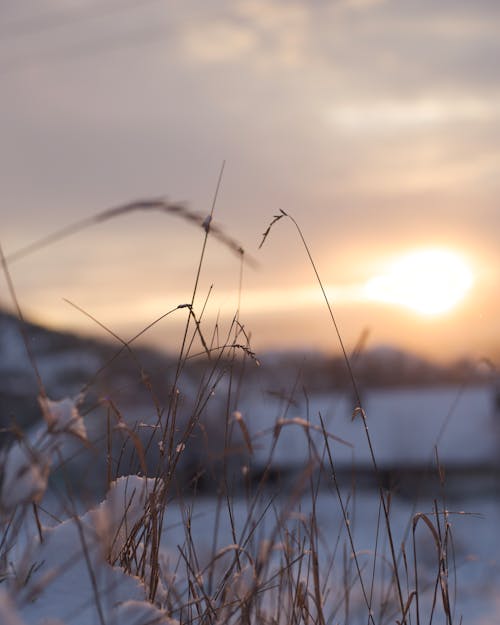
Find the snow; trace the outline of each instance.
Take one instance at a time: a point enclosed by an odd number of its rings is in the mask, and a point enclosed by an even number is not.
[[[16,608],[9,595],[5,590],[0,588],[0,622],[4,625],[25,625],[25,621],[21,620]]]
[[[172,625],[177,623],[147,600],[147,590],[138,578],[127,574],[119,566],[111,566],[106,559],[109,555],[113,558],[124,545],[134,526],[144,513],[148,495],[155,481],[135,476],[121,478],[113,483],[105,501],[83,515],[68,519],[52,528],[44,528],[42,532],[43,542],[37,540],[14,566],[15,575],[7,582],[11,598],[3,596],[0,605],[6,615],[2,623],[8,622],[7,618],[13,619],[12,624],[39,625],[59,621],[65,625],[87,625],[97,623],[119,623],[123,625],[145,625],[150,622],[159,625]]]
[[[494,414],[491,389],[487,388],[462,389],[452,388],[385,390],[373,390],[365,394],[363,404],[368,430],[379,466],[410,465],[427,465],[435,456],[435,448],[437,445],[440,461],[446,464],[496,464],[500,445],[499,416]],[[332,447],[337,465],[351,466],[353,462],[364,466],[372,464],[362,417],[359,413],[353,415],[353,402],[348,396],[339,394],[317,394],[307,398],[296,397],[296,405],[284,406],[271,402],[268,397],[262,397],[260,401],[245,401],[238,407],[251,434],[255,451],[253,462],[257,466],[266,464],[273,449],[273,465],[300,465],[307,461],[309,451],[299,430],[303,430],[304,420],[308,422],[311,439],[323,448],[320,413],[328,433],[349,443],[333,442]],[[277,422],[282,424],[277,442],[275,436]]]
[[[87,434],[83,418],[79,413],[77,405],[78,400],[67,398],[57,401],[53,401],[46,397],[40,397],[39,401],[45,421],[46,421],[49,433],[53,435],[58,434],[71,434],[83,440],[87,440]]]
[[[123,548],[132,529],[144,515],[148,499],[148,494],[153,492],[155,482],[153,478],[146,479],[135,476],[121,478],[112,484],[105,501],[82,518],[89,518],[99,540],[102,548],[113,562]]]
[[[449,521],[452,527],[457,579],[457,596],[452,597],[456,615],[454,622],[459,623],[462,614],[464,625],[497,625],[500,612],[497,595],[500,582],[500,543],[496,538],[500,521],[500,500],[462,497],[453,502],[450,512]],[[251,554],[257,561],[270,546],[269,540],[276,524],[276,511],[286,511],[293,496],[270,488],[263,500],[263,505],[250,512],[249,502],[244,497],[232,499],[232,517],[224,513],[225,503],[222,503],[222,514],[217,512],[219,504],[216,497],[198,497],[171,504],[169,508],[163,542],[171,554],[171,567],[175,569],[177,545],[185,545],[186,540],[183,519],[189,514],[192,534],[201,571],[213,559],[212,542],[214,534],[218,536],[216,551],[219,555],[226,551],[228,559],[234,542],[233,530],[234,526],[237,544],[242,544],[252,529],[252,524],[248,525],[249,516],[259,520],[255,549]],[[315,502],[315,510],[319,531],[324,539],[320,554],[323,573],[329,566],[329,560],[339,536],[339,548],[329,581],[331,603],[339,600],[335,593],[343,588],[344,563],[342,559],[343,545],[349,545],[336,494],[322,489]],[[361,558],[368,587],[377,531],[377,517],[380,505],[378,493],[360,490],[352,498],[348,507],[355,549]],[[397,551],[405,537],[405,532],[409,522],[417,512],[426,512],[432,520],[432,502],[393,498],[391,505],[391,525]],[[434,581],[436,568],[436,549],[429,532],[423,524],[417,528],[416,545],[419,557],[421,581]],[[312,504],[310,494],[306,493],[290,513],[288,527],[293,528],[295,519],[306,528]],[[381,536],[379,542],[380,584],[387,581],[383,576],[392,572],[388,563],[390,556]],[[360,625],[368,623],[361,599],[353,588],[352,601],[359,601],[360,618],[353,618],[348,622]],[[281,545],[278,540],[273,546],[274,557],[279,558]],[[412,558],[411,540],[406,536],[407,557]],[[263,510],[271,497],[275,497],[273,509]],[[422,585],[422,594],[432,592],[433,583],[428,586]],[[433,621],[441,625],[445,622],[438,613]],[[341,492],[346,503],[349,495],[348,489]],[[184,580],[180,578],[176,581],[180,588],[184,588]],[[430,619],[422,617],[422,623],[428,623]],[[221,556],[221,571],[225,561]],[[452,586],[454,573],[450,573]]]
[[[62,461],[71,456],[75,448],[75,441],[87,441],[87,434],[83,419],[79,413],[76,401],[68,398],[58,401],[54,401],[42,396],[40,402],[46,425],[41,425],[28,432],[24,437],[13,443],[9,449],[1,452],[0,465],[3,469],[3,477],[0,492],[0,512],[7,513],[13,511],[18,505],[40,501],[47,487],[50,468],[54,460]]]
[[[81,515],[75,514],[51,528],[42,527],[42,541],[37,538],[10,553],[9,577],[0,586],[0,624],[5,625],[94,625],[119,623],[123,625],[172,625],[176,622],[148,600],[146,586],[115,563],[135,526],[146,513],[153,489],[161,486],[153,480],[130,475],[113,482],[103,502]],[[443,463],[495,463],[500,440],[489,388],[438,388],[422,390],[368,391],[363,398],[366,420],[379,465],[429,462],[436,444]],[[335,460],[339,463],[369,462],[364,426],[359,414],[352,417],[352,402],[347,396],[318,394],[287,408],[268,399],[240,404],[233,414],[254,464],[265,463],[279,431],[273,462],[306,466],[308,457],[307,435],[323,449],[320,412],[329,433]],[[497,590],[500,579],[500,552],[496,538],[500,515],[500,503],[484,497],[473,499],[453,499],[453,510],[482,515],[451,514],[458,571],[457,613],[470,625],[488,625],[498,622]],[[41,401],[45,422],[13,445],[3,456],[4,473],[0,494],[0,505],[4,515],[12,515],[18,506],[38,501],[46,490],[48,474],[55,461],[68,456],[79,446],[86,444],[87,432],[78,408],[78,399],[68,398],[55,402],[47,398]],[[234,499],[231,520],[218,514],[215,496],[186,502],[201,569],[209,564],[213,555],[211,545],[216,526],[220,534],[217,541],[218,565],[235,550],[233,526],[237,544],[242,544],[250,513],[245,499]],[[374,542],[379,504],[377,493],[357,492],[350,506],[356,548],[369,564]],[[318,525],[324,536],[345,538],[337,497],[327,490],[320,492],[315,503]],[[186,507],[181,503],[169,504],[162,546],[174,561],[178,554],[177,546],[185,544]],[[432,512],[432,503],[419,503],[394,497],[391,506],[391,521],[397,546],[404,540],[404,530],[416,511]],[[282,490],[259,527],[260,550],[264,550],[275,523],[277,510],[286,510],[290,500]],[[430,576],[435,570],[435,553],[424,528],[418,529],[418,545],[424,565],[428,557]],[[175,579],[177,589],[183,585],[182,573],[173,567],[164,569],[165,579]],[[293,511],[307,520],[311,504],[305,496]],[[332,588],[341,587],[342,580],[332,579]],[[234,578],[234,592],[242,581]],[[338,441],[344,438],[351,446]],[[161,588],[159,598],[167,591]]]
[[[50,459],[47,454],[40,453],[30,448],[23,440],[14,444],[7,452],[3,453],[0,461],[3,468],[3,476],[0,494],[0,511],[7,513],[13,511],[18,505],[31,502],[38,502],[42,497],[47,487],[50,462]]]

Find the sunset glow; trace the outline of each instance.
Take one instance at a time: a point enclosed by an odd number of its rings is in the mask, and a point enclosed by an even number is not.
[[[425,249],[409,253],[395,260],[382,275],[376,276],[369,280],[365,286],[365,295],[371,300],[396,304],[409,308],[418,313],[428,316],[443,314],[450,311],[462,301],[474,282],[472,271],[464,259],[455,252],[442,249]]]
[[[324,296],[291,220],[272,221],[283,209],[300,227],[347,345],[354,346],[365,327],[370,329],[370,345],[385,344],[443,360],[470,354],[500,362],[500,245],[500,176],[500,75],[495,61],[500,53],[500,1],[462,2],[347,0],[340,2],[194,0],[180,3],[146,2],[28,0],[2,4],[2,89],[1,240],[18,301],[27,319],[91,336],[104,332],[95,319],[123,338],[134,336],[170,310],[174,310],[139,339],[161,349],[176,351],[190,309],[176,307],[191,302],[193,286],[197,284],[194,310],[208,336],[233,322],[236,309],[255,350],[316,349],[334,353],[338,348]],[[213,227],[205,243],[206,230],[183,212],[117,211],[112,219],[94,218],[108,209],[159,197],[181,205],[204,220],[213,213]],[[226,236],[244,251],[244,264],[223,241]],[[6,290],[0,308],[16,309]]]

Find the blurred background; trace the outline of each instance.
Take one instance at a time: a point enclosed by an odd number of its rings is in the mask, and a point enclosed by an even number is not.
[[[300,223],[332,302],[346,344],[351,348],[366,330],[368,346],[392,345],[444,362],[466,355],[495,359],[499,353],[498,327],[500,107],[500,6],[496,1],[340,0],[335,2],[108,0],[41,0],[0,4],[0,73],[2,84],[0,127],[1,243],[7,257],[28,244],[71,223],[135,199],[164,196],[204,215],[209,214],[223,161],[225,165],[213,219],[258,262],[244,267],[240,318],[257,349],[318,349],[329,354],[339,349],[312,271],[293,225],[287,219],[276,224],[261,251],[257,247],[273,215],[284,209]],[[67,298],[127,338],[173,307],[190,300],[204,232],[171,215],[135,213],[83,231],[17,260],[10,268],[21,306],[29,318],[52,327],[102,335],[97,325],[62,300]],[[216,241],[210,238],[199,291],[199,308],[213,285],[204,321],[230,323],[238,304],[240,261]],[[174,351],[185,315],[172,315],[144,337],[146,342]],[[11,306],[4,292],[2,306]]]
[[[383,487],[395,494],[393,521],[401,529],[417,510],[432,510],[432,498],[443,491],[436,458],[445,466],[450,508],[475,514],[453,517],[461,585],[456,612],[476,625],[498,623],[500,394],[496,366],[500,361],[500,213],[498,202],[500,187],[500,3],[495,0],[237,0],[0,0],[0,241],[26,325],[24,333],[50,399],[82,396],[81,410],[93,445],[54,475],[55,492],[69,474],[83,493],[101,497],[108,485],[107,446],[117,447],[112,476],[139,470],[128,427],[148,446],[148,472],[164,454],[157,423],[171,422],[180,489],[214,494],[225,470],[237,494],[265,477],[284,498],[310,461],[306,417],[322,445],[320,413],[331,431],[352,445],[335,442],[336,469],[347,487],[357,479],[361,526],[356,536],[359,549],[371,549],[379,497],[362,421],[351,417],[359,402],[339,352],[339,344],[312,267],[293,222],[284,217],[274,224],[262,248],[258,247],[273,217],[285,211],[298,221],[314,259],[352,363],[368,418]],[[2,276],[0,291],[0,447],[20,431],[40,424],[39,386]],[[243,357],[189,362],[180,376],[177,359],[189,308],[183,307],[168,315],[142,336],[143,349],[128,353],[109,331],[129,340],[160,316],[191,300],[206,230],[199,226],[212,211],[215,225],[245,250],[245,263],[216,237],[209,236],[194,308],[206,338],[223,345],[236,312],[258,360],[247,349]],[[137,210],[95,225],[93,216],[136,200],[165,197],[200,215],[197,225],[179,215]],[[326,488],[319,497],[329,537],[334,525],[331,496]],[[35,243],[60,230],[68,234],[45,246]],[[203,511],[201,537],[214,513]],[[229,452],[222,433],[226,426],[233,437]],[[242,500],[238,500],[236,517],[246,518]]]

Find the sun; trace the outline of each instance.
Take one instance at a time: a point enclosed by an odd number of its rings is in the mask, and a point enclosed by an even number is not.
[[[464,258],[456,252],[445,249],[420,249],[403,255],[393,261],[383,274],[372,278],[365,284],[364,293],[369,300],[391,303],[403,306],[425,316],[432,316],[447,313],[460,303],[472,286],[474,281],[473,272]]]

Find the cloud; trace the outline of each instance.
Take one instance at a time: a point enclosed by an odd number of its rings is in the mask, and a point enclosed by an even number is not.
[[[237,63],[241,61],[243,57],[255,51],[258,45],[258,39],[255,33],[248,27],[236,24],[226,20],[219,19],[212,21],[187,25],[181,35],[182,45],[187,56],[195,63],[207,64],[225,62]]]
[[[495,173],[500,135],[500,84],[497,65],[500,47],[496,24],[500,13],[499,2],[414,0],[375,2],[349,2],[176,0],[171,3],[125,3],[135,7],[87,18],[90,8],[82,4],[74,20],[65,8],[63,27],[0,43],[5,60],[19,55],[26,59],[3,75],[0,176],[3,193],[3,242],[7,251],[91,212],[146,195],[167,194],[171,200],[187,200],[195,210],[205,210],[210,203],[222,159],[228,160],[216,215],[251,253],[271,217],[281,206],[300,221],[312,246],[330,264],[345,244],[371,250],[392,245],[396,237],[430,236],[444,229],[452,236],[465,231],[493,240],[497,238],[499,182]],[[197,249],[178,224],[169,229],[131,221],[104,232],[106,254],[117,259],[127,231],[126,245],[134,250],[134,276],[148,275],[152,251],[174,252],[177,264],[169,288],[177,290]],[[261,272],[251,288],[266,290],[275,278],[282,284],[300,271],[302,259],[290,252],[290,234],[284,227],[262,253],[272,270]],[[44,276],[53,275],[56,287],[45,286],[46,300],[56,301],[72,267],[61,277],[60,248],[55,249],[44,267]],[[85,304],[91,308],[98,281],[98,238],[87,241],[92,257],[87,263]],[[34,296],[33,276],[22,276],[26,301]],[[45,1],[46,20],[62,5]],[[228,269],[223,261],[217,267],[218,282]],[[337,273],[350,271],[347,263]]]
[[[393,129],[423,127],[461,123],[482,122],[497,122],[500,118],[500,97],[493,98],[465,97],[452,98],[435,96],[424,98],[364,102],[360,103],[354,102],[348,105],[333,107],[327,114],[328,119],[338,128],[347,130],[364,132],[369,131],[383,131],[388,128]]]
[[[188,21],[183,19],[179,24],[179,37],[181,58],[184,54],[190,61],[201,65],[242,63],[251,71],[267,72],[271,69],[279,66],[298,67],[306,61],[305,43],[309,35],[308,22],[309,10],[299,2],[285,4],[255,0],[247,0],[227,6],[222,10],[211,12],[202,8]]]
[[[341,0],[340,5],[345,8],[357,10],[364,10],[371,9],[386,2],[388,0]]]

